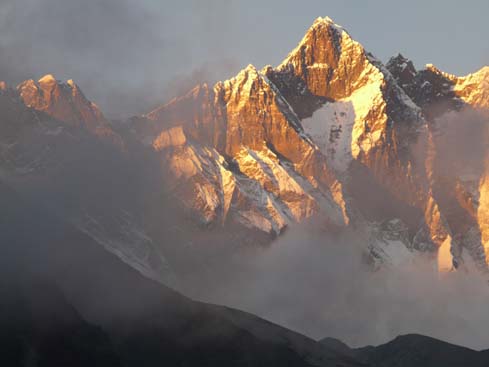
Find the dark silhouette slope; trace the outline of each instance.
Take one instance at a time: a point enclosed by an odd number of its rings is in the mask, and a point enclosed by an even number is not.
[[[33,365],[93,366],[98,365],[152,366],[171,365],[194,366],[261,366],[282,365],[305,366],[350,366],[359,365],[351,359],[338,354],[305,337],[243,312],[193,301],[156,282],[149,280],[108,252],[72,226],[52,215],[41,206],[25,202],[6,186],[0,183],[0,203],[4,214],[0,218],[0,239],[2,254],[0,270],[5,292],[2,296],[2,323],[18,331],[11,333],[8,328],[2,328],[1,349],[12,351],[8,358],[9,365],[21,365],[32,358]]]

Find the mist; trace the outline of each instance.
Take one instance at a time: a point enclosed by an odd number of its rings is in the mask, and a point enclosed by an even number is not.
[[[453,111],[439,117],[436,121],[434,136],[434,141],[437,147],[437,153],[436,164],[440,175],[464,176],[465,175],[480,175],[484,168],[488,150],[487,140],[489,136],[488,122],[489,120],[487,113],[470,108],[464,108],[460,111]]]
[[[202,81],[212,82],[229,78],[251,62],[259,69],[267,64],[277,65],[297,43],[316,17],[328,15],[347,28],[365,47],[383,60],[401,51],[421,64],[432,62],[449,72],[464,74],[475,71],[487,61],[487,52],[478,41],[488,28],[484,18],[488,6],[486,1],[474,2],[472,16],[480,19],[461,19],[457,7],[444,1],[427,6],[422,1],[394,7],[390,1],[380,0],[368,5],[312,0],[305,6],[294,1],[269,2],[265,5],[257,0],[210,0],[205,2],[194,0],[172,1],[87,0],[82,2],[59,0],[5,0],[0,3],[0,79],[15,85],[26,79],[37,79],[50,72],[61,80],[74,79],[89,98],[97,103],[109,118],[119,119],[145,113],[178,94],[180,90]],[[444,22],[433,29],[433,19],[439,17],[439,6],[445,7]],[[400,6],[405,17],[385,17],[385,10],[399,11]],[[190,84],[187,77],[194,73],[196,77]],[[417,26],[413,27],[412,19],[416,19]],[[439,45],[436,50],[431,46],[435,43]]]
[[[267,248],[240,251],[224,264],[213,264],[213,275],[206,278],[194,277],[185,286],[184,291],[197,299],[227,305],[248,311],[317,339],[328,337],[337,338],[355,347],[385,343],[402,334],[415,333],[426,335],[479,350],[489,347],[487,308],[489,303],[489,286],[487,276],[475,269],[467,256],[467,269],[445,273],[438,273],[436,254],[416,252],[398,265],[385,264],[375,271],[365,261],[367,254],[367,239],[359,232],[347,231],[337,234],[325,233],[314,221],[292,227]],[[487,155],[487,115],[470,107],[439,116],[432,128],[435,148],[434,174],[437,178],[446,177],[473,180],[477,186]],[[411,152],[421,170],[425,169],[427,135],[422,132]],[[463,219],[469,214],[462,212]]]
[[[74,79],[91,99],[95,101],[110,118],[124,118],[143,113],[201,82],[212,82],[229,77],[240,68],[222,45],[228,43],[229,39],[222,39],[220,27],[229,28],[231,24],[230,12],[233,2],[214,0],[204,6],[198,1],[190,0],[177,7],[168,7],[149,1],[135,3],[127,0],[94,0],[83,2],[56,0],[17,0],[0,3],[0,79],[15,85],[26,79],[37,79],[50,72],[60,80]]]
[[[438,273],[435,260],[427,254],[417,253],[413,259],[396,266],[383,266],[379,271],[373,271],[364,262],[365,244],[361,237],[350,234],[342,234],[335,236],[319,231],[308,225],[300,225],[293,228],[268,249],[251,250],[234,258],[231,265],[224,266],[212,282],[203,284],[197,280],[185,290],[196,299],[227,305],[248,311],[317,339],[328,337],[337,338],[355,347],[385,343],[401,334],[416,333],[427,335],[476,349],[485,349],[489,344],[487,312],[489,301],[489,286],[486,279],[477,272]]]
[[[184,290],[197,299],[224,304],[251,312],[315,338],[334,337],[356,347],[385,343],[402,334],[414,333],[423,334],[475,349],[486,349],[489,345],[487,306],[489,302],[489,287],[487,275],[477,271],[467,256],[466,269],[439,274],[435,254],[416,252],[413,257],[396,266],[385,264],[375,272],[366,262],[367,241],[359,232],[334,234],[322,232],[316,222],[294,225],[268,248],[241,252],[234,256],[231,262],[221,266],[209,280],[193,279]],[[466,108],[440,116],[433,127],[433,141],[435,148],[434,175],[438,178],[447,177],[479,182],[488,152],[487,139],[487,114],[474,109]],[[422,132],[412,152],[419,168],[424,169],[428,137]],[[468,213],[462,212],[463,219]]]

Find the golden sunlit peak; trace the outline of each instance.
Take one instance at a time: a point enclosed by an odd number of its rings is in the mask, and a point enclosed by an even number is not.
[[[237,76],[238,79],[249,76],[253,78],[254,77],[258,76],[258,71],[253,64],[249,64],[245,67],[247,68],[242,69],[240,72]]]
[[[457,78],[455,76],[442,71],[436,66],[433,64],[429,63],[425,65],[426,70],[427,70],[435,74],[441,75],[449,79]]]
[[[334,21],[328,16],[324,17],[320,17],[316,18],[315,23],[314,21],[315,25],[317,23],[333,23],[334,25]]]
[[[40,84],[47,83],[51,83],[56,82],[56,78],[51,74],[46,74],[46,75],[39,79],[38,81]]]
[[[481,69],[474,73],[475,74],[479,75],[483,75],[486,79],[489,75],[489,66],[483,66]]]
[[[425,65],[426,70],[428,70],[434,72],[440,72],[440,71],[434,64],[430,63],[429,63]]]
[[[250,71],[256,71],[256,69],[254,65],[252,64],[248,64],[245,69],[245,70]]]
[[[318,17],[314,22],[312,27],[320,25],[334,26],[334,27],[339,29],[343,29],[343,27],[337,24],[328,16],[324,17]]]

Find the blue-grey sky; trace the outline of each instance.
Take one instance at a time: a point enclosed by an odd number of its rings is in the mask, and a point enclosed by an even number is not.
[[[89,98],[98,102],[109,116],[124,116],[143,112],[198,81],[228,78],[250,62],[259,67],[269,64],[276,65],[292,50],[316,17],[327,15],[343,26],[372,53],[384,61],[390,56],[399,52],[412,59],[418,67],[431,62],[449,73],[466,74],[489,64],[489,21],[489,1],[421,0],[400,1],[388,0],[268,0],[21,0],[1,0],[0,5],[0,79],[15,83],[26,78],[38,78],[48,72],[61,79],[75,78]]]

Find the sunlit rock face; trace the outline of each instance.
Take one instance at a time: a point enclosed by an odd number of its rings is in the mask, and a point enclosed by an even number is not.
[[[17,91],[26,106],[45,113],[53,117],[58,120],[75,127],[82,127],[97,135],[111,140],[121,146],[122,140],[113,132],[104,116],[96,104],[88,100],[78,86],[73,80],[69,80],[65,83],[58,81],[53,75],[48,74],[37,81],[29,80],[23,82],[17,86]]]
[[[489,263],[489,169],[483,176],[480,181],[479,192],[479,205],[477,211],[477,216],[479,227],[481,234],[482,243],[484,248],[486,262]]]
[[[487,68],[461,78],[441,72],[432,65],[418,72],[410,60],[399,54],[384,65],[368,52],[341,27],[328,18],[318,18],[295,48],[278,67],[266,66],[261,71],[250,65],[233,78],[211,86],[203,84],[142,117],[132,120],[131,129],[140,140],[159,154],[177,195],[188,209],[206,225],[224,225],[231,222],[274,235],[278,234],[289,224],[319,215],[327,224],[326,228],[338,227],[367,228],[366,233],[375,233],[380,223],[403,223],[392,227],[402,226],[402,240],[395,240],[396,246],[404,246],[409,253],[428,252],[443,271],[462,266],[469,257],[481,269],[486,267],[484,245],[488,239],[486,174],[479,168],[468,172],[461,159],[452,160],[457,169],[447,168],[447,138],[458,134],[446,114],[474,109],[483,110],[488,108]],[[370,252],[391,257],[406,252],[383,246],[385,237],[368,235]]]
[[[53,75],[46,75],[37,82],[30,80],[21,83],[18,87],[19,92],[25,104],[28,106],[47,113],[59,120],[67,122],[76,125],[83,123],[90,125],[94,125],[105,119],[96,105],[88,101],[81,92],[76,84],[71,80],[66,83],[61,83],[57,81]]]
[[[489,109],[489,67],[487,66],[481,69],[477,72],[463,77],[458,77],[450,76],[455,84],[454,93],[466,103],[474,107]]]
[[[303,128],[327,158],[328,162],[339,174],[353,171],[366,172],[385,193],[384,204],[390,212],[388,196],[404,201],[407,205],[421,209],[426,199],[423,195],[424,176],[423,167],[417,167],[409,147],[416,142],[424,121],[420,110],[399,86],[387,69],[371,55],[342,28],[328,18],[318,18],[298,45],[277,68],[266,67],[266,74],[300,115]],[[358,202],[364,199],[363,189],[354,182],[348,189]],[[363,180],[363,174],[348,175],[344,182]],[[404,215],[399,211],[395,216]]]
[[[109,123],[95,106],[85,98],[77,86],[71,81],[65,84],[56,81],[49,75],[36,83],[29,81],[23,83],[16,89],[0,83],[0,169],[1,181],[10,185],[21,193],[34,198],[68,222],[107,250],[149,278],[171,280],[168,264],[140,221],[142,216],[138,210],[138,198],[145,191],[140,188],[145,179],[139,176],[137,150],[129,152],[118,133],[113,131]],[[151,166],[145,161],[145,166]]]
[[[329,19],[318,18],[299,44],[277,68],[265,67],[266,75],[288,101],[301,118],[301,123],[306,133],[325,155],[329,164],[340,177],[353,206],[358,208],[367,220],[384,220],[386,216],[403,218],[410,226],[413,234],[419,231],[422,224],[419,219],[413,219],[424,212],[425,192],[422,188],[425,183],[423,166],[417,167],[409,147],[416,142],[424,121],[420,110],[399,86],[382,64],[371,55],[342,28]],[[382,218],[371,215],[373,197],[373,203]],[[372,193],[364,181],[370,180],[377,194]],[[399,199],[404,205],[396,205]]]
[[[455,99],[459,99],[464,103],[477,108],[489,108],[489,67],[485,67],[474,73],[461,77],[446,73],[442,71],[430,64],[427,64],[425,72],[430,73],[436,77],[444,80],[445,93],[440,94],[450,95]]]
[[[341,185],[321,152],[304,133],[293,110],[262,74],[250,65],[235,77],[227,81],[217,83],[211,90],[207,85],[198,86],[185,96],[178,98],[150,113],[134,125],[134,129],[142,141],[151,145],[163,155],[166,167],[177,180],[175,184],[176,191],[186,206],[192,209],[204,223],[225,223],[227,219],[274,235],[278,234],[291,222],[303,220],[317,214],[332,226],[343,226],[349,221]],[[185,144],[161,147],[161,141],[170,141],[169,137],[176,128],[185,136]]]
[[[216,149],[230,164],[238,167],[240,173],[256,181],[269,193],[285,201],[285,206],[291,210],[293,221],[300,221],[327,207],[326,212],[337,212],[330,216],[336,219],[339,209],[344,225],[350,220],[344,198],[344,188],[338,177],[346,171],[353,159],[371,168],[379,182],[384,183],[397,195],[401,195],[400,186],[411,186],[410,165],[407,149],[408,140],[414,137],[422,120],[419,110],[396,84],[388,72],[340,27],[328,19],[319,18],[314,23],[296,49],[276,68],[266,67],[260,72],[250,65],[234,78],[217,84],[212,88],[206,85],[196,87],[185,96],[178,98],[146,115],[147,121],[135,127],[142,140],[149,142],[157,138],[161,129],[181,125],[187,135],[199,143]],[[300,198],[315,189],[320,199],[295,200],[296,204],[289,203],[292,197]],[[275,156],[275,165],[281,169],[280,174],[257,157],[270,157]],[[296,187],[282,184],[286,173],[287,180],[297,183],[302,189],[284,192],[284,188]],[[416,188],[411,187],[402,195],[411,195],[411,201],[416,200]],[[244,152],[249,155],[248,161],[256,162],[252,170],[249,164],[242,164]],[[346,121],[333,127],[332,115]],[[402,142],[397,135],[402,131],[404,135]],[[263,177],[271,177],[270,172],[276,177],[264,181]],[[395,169],[399,174],[385,174]],[[395,125],[390,115],[398,119]],[[403,154],[402,162],[397,158]]]

